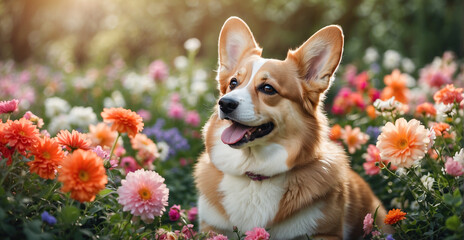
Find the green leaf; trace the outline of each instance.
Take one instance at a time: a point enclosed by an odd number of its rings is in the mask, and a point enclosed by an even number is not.
[[[457,231],[458,230],[461,223],[458,216],[454,215],[453,215],[446,220],[445,224],[448,229],[453,231]]]
[[[453,193],[454,202],[456,207],[459,207],[462,203],[462,199],[461,194],[459,190],[460,189],[456,189]]]
[[[71,224],[77,221],[80,215],[80,210],[73,206],[67,206],[63,208],[61,212],[61,218],[64,224]]]
[[[113,190],[106,188],[102,190],[97,194],[101,197],[105,197],[113,192]]]

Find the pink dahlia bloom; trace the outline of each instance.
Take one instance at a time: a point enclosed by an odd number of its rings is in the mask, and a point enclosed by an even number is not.
[[[256,227],[252,229],[254,230],[248,231],[244,234],[247,236],[243,239],[246,240],[269,240],[270,236],[270,235],[264,228],[260,228]]]
[[[373,228],[374,218],[373,220],[372,215],[371,213],[367,213],[365,217],[363,223],[364,236],[365,236],[371,233]]]
[[[446,162],[445,165],[445,169],[446,173],[452,176],[456,177],[460,176],[464,174],[464,166],[461,165],[458,161],[454,161],[453,158],[449,157]]]
[[[130,211],[134,216],[138,216],[145,222],[149,222],[153,221],[154,217],[162,215],[168,203],[169,190],[164,183],[164,179],[157,172],[142,169],[128,173],[125,180],[122,180],[121,185],[118,189],[117,192],[119,196],[118,201],[123,207],[123,211]]]
[[[126,156],[128,157],[123,157],[120,164],[123,168],[124,169],[126,174],[132,172],[137,171],[135,170],[140,169],[140,166],[139,166],[134,158],[130,156]]]
[[[18,108],[19,100],[15,99],[8,101],[0,101],[0,114],[10,114],[18,110]]]

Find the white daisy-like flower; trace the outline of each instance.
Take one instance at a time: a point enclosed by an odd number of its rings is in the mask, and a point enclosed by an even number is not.
[[[189,51],[195,51],[199,49],[201,45],[201,42],[196,38],[191,38],[187,40],[184,44],[184,48]]]
[[[401,56],[397,51],[391,50],[387,50],[384,54],[383,64],[387,69],[391,69],[398,68],[401,60]]]
[[[106,97],[104,100],[104,107],[107,108],[125,107],[126,103],[123,96],[120,91],[114,91],[113,93],[112,91],[111,97]]]
[[[455,157],[454,155],[453,160],[459,162],[463,167],[464,165],[464,148],[461,148],[459,152],[456,152]]]
[[[159,157],[161,161],[166,161],[169,151],[169,146],[166,142],[162,141],[157,143],[156,144],[158,148],[159,153]]]
[[[50,97],[52,98],[47,98],[44,103],[45,105],[45,111],[47,116],[51,118],[68,112],[70,108],[70,107],[69,103],[65,100],[58,97]]]
[[[188,59],[184,56],[179,56],[174,59],[174,65],[178,70],[182,70],[186,68],[188,65]]]
[[[67,129],[71,129],[69,116],[65,114],[61,114],[52,118],[50,123],[48,125],[48,130],[51,134],[55,134],[61,130]]]
[[[364,56],[363,59],[365,63],[369,64],[373,63],[377,61],[379,57],[379,53],[378,52],[375,48],[371,47],[370,47],[368,48],[367,48]]]
[[[401,64],[404,71],[408,73],[412,73],[415,69],[415,65],[413,61],[411,59],[407,58],[403,58],[401,61]]]

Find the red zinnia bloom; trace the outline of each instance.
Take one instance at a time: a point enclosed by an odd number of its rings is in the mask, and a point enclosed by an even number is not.
[[[393,209],[391,210],[390,210],[385,218],[384,223],[389,224],[394,224],[401,220],[407,219],[406,218],[405,216],[407,213],[401,211],[401,209]]]
[[[40,139],[39,143],[35,147],[31,149],[31,153],[34,157],[34,161],[26,163],[30,166],[30,172],[36,173],[41,177],[45,179],[54,179],[58,165],[64,159],[65,155],[60,146],[54,139],[50,139],[49,137],[45,137],[44,139]]]
[[[71,134],[68,130],[61,130],[57,135],[56,137],[57,141],[60,145],[65,146],[68,151],[73,151],[79,149],[86,150],[90,150],[90,143],[87,139],[86,135],[75,130],[74,131],[73,129]]]
[[[3,138],[2,142],[6,143],[11,148],[15,148],[21,155],[26,155],[26,151],[35,146],[39,141],[39,131],[36,126],[30,121],[26,119],[22,118],[14,121],[8,121],[4,127],[2,132]]]
[[[101,115],[103,118],[104,122],[111,124],[111,129],[120,132],[118,133],[123,133],[127,132],[130,138],[135,137],[136,134],[142,130],[144,125],[140,116],[136,113],[130,110],[125,109],[121,108],[111,108],[109,109],[105,108]]]

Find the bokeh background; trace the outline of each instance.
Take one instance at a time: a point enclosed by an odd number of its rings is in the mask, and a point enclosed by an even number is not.
[[[412,59],[416,65],[423,65],[446,50],[452,50],[460,59],[464,54],[464,1],[460,0],[304,0],[254,0],[244,1],[222,0],[61,0],[0,0],[0,59],[12,59],[19,63],[33,61],[58,66],[72,65],[77,67],[94,66],[105,66],[113,57],[120,57],[131,66],[143,66],[157,57],[169,61],[184,51],[183,44],[188,38],[196,37],[203,43],[198,56],[214,69],[217,56],[216,44],[220,28],[227,18],[234,15],[242,18],[249,24],[259,43],[264,49],[264,56],[283,59],[288,48],[295,48],[321,27],[330,24],[338,24],[343,27],[346,38],[344,61],[349,62],[361,61],[366,49],[373,45],[380,53],[391,48]]]

